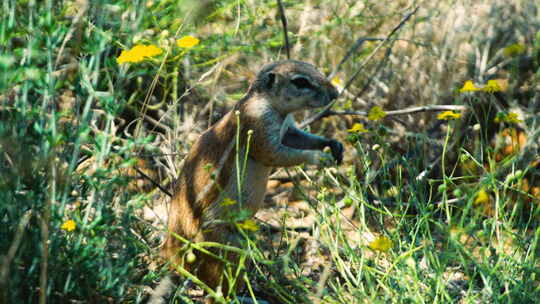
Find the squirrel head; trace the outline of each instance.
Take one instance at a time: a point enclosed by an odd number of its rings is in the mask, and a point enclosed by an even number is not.
[[[286,114],[300,110],[325,106],[338,96],[338,92],[336,89],[316,67],[308,63],[294,60],[284,60],[265,65],[258,74],[252,88],[257,93],[264,96],[270,103],[273,108],[282,114]]]

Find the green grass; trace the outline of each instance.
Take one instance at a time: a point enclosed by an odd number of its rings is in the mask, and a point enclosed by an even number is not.
[[[436,1],[432,3],[397,1],[285,1],[293,58],[311,62],[329,75],[359,37],[384,38],[416,4],[420,10],[372,56],[380,41],[367,41],[335,75],[344,85],[360,66],[364,67],[334,107],[334,111],[367,111],[376,105],[387,111],[427,105],[463,105],[469,108],[458,120],[440,121],[434,111],[388,116],[375,122],[364,115],[333,115],[310,124],[311,131],[341,140],[346,146],[345,164],[336,168],[297,167],[277,170],[268,191],[267,206],[256,217],[259,231],[242,231],[246,242],[239,250],[243,263],[228,268],[227,280],[244,282],[241,294],[214,294],[218,302],[237,301],[246,297],[274,303],[531,303],[540,296],[538,237],[540,186],[538,162],[540,79],[540,8],[536,1]],[[169,190],[181,167],[181,160],[199,134],[228,111],[246,90],[259,66],[284,57],[281,26],[275,1],[142,1],[102,1],[3,1],[0,12],[0,303],[92,302],[145,303],[148,293],[167,272],[157,256],[163,239],[167,196],[135,170],[140,170]],[[165,53],[138,63],[118,64],[116,57],[137,44],[155,44]],[[459,88],[471,78],[479,87],[494,79],[506,80],[502,92],[459,93]],[[197,302],[202,298],[193,285],[182,284],[171,301]],[[174,42],[187,34],[200,38],[200,44],[190,49],[179,48]],[[363,123],[368,132],[356,134],[347,131],[356,123]],[[60,228],[69,219],[77,223],[73,232]],[[390,246],[376,248],[375,239]],[[299,113],[298,121],[314,113]]]

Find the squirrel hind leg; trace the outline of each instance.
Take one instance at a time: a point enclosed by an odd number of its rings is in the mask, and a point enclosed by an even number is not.
[[[197,271],[197,276],[209,287],[214,290],[216,290],[221,286],[222,295],[227,296],[230,291],[239,291],[243,286],[241,278],[243,276],[238,276],[235,281],[234,285],[230,285],[227,277],[225,271],[224,263],[218,259],[204,254],[203,259],[199,265]],[[237,273],[235,267],[239,267],[238,262],[238,254],[228,252],[224,258],[231,263],[231,272],[233,275]]]
[[[201,252],[196,253],[197,257],[196,276],[213,290],[220,288],[222,293],[225,297],[231,292],[240,290],[243,286],[242,275],[237,276],[234,280],[229,281],[230,277],[227,277],[226,271],[230,275],[235,276],[238,274],[237,267],[240,267],[239,262],[239,254],[228,250],[216,248],[208,248],[213,255],[220,257],[220,259]],[[235,247],[244,248],[241,243],[243,236],[238,233],[235,229],[225,224],[213,227],[212,231],[205,235],[205,239],[210,242],[216,242]],[[227,267],[225,265],[224,260],[228,262]]]

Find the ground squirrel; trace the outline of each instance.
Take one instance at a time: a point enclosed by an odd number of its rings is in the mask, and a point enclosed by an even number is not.
[[[184,166],[176,183],[169,211],[167,239],[162,252],[171,263],[173,268],[181,265],[213,289],[220,285],[225,295],[229,287],[222,277],[222,262],[202,253],[194,251],[197,261],[191,264],[186,261],[186,244],[172,234],[178,235],[192,242],[209,241],[236,245],[239,237],[237,228],[226,219],[231,213],[247,210],[248,216],[254,214],[262,205],[269,175],[273,167],[284,167],[304,164],[321,165],[324,159],[341,163],[344,146],[339,142],[302,131],[295,127],[292,112],[325,106],[338,96],[337,90],[313,65],[300,61],[286,60],[271,63],[263,67],[246,94],[229,113],[200,136],[185,159]],[[234,200],[235,204],[223,204],[224,199]],[[226,259],[234,262],[235,257],[229,254]],[[330,146],[331,154],[321,151]],[[244,172],[244,159],[247,153]]]

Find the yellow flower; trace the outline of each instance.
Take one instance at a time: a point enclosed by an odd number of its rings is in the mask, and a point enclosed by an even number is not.
[[[503,55],[507,57],[513,57],[521,54],[525,52],[526,48],[525,45],[517,43],[508,46],[503,49]]]
[[[500,113],[498,113],[494,120],[495,123],[505,122],[513,124],[516,124],[522,122],[524,121],[518,118],[518,114],[513,112],[509,112],[508,114]]]
[[[368,244],[369,248],[373,250],[384,252],[387,252],[393,246],[393,242],[388,238],[385,236],[380,236]]]
[[[365,133],[369,131],[366,129],[362,123],[355,123],[352,128],[348,129],[347,131],[350,133]]]
[[[509,112],[506,116],[506,121],[509,123],[519,123],[524,121],[520,119],[518,119],[518,114],[513,112]]]
[[[331,82],[334,86],[339,87],[341,87],[342,83],[342,79],[337,76],[334,76],[331,80]]]
[[[393,186],[386,190],[386,192],[384,194],[385,197],[389,197],[389,198],[393,197],[397,197],[399,195],[399,191],[398,187],[394,186]]]
[[[238,203],[234,200],[230,198],[225,198],[221,203],[220,205],[223,206],[229,206],[237,204]]]
[[[497,80],[488,80],[487,84],[481,89],[484,91],[490,93],[499,92],[504,90]]]
[[[439,114],[438,113],[437,119],[440,120],[451,120],[458,119],[461,117],[461,113],[456,113],[452,111],[445,111]]]
[[[200,40],[192,36],[190,36],[188,35],[181,38],[176,41],[178,47],[185,48],[191,48],[199,44]]]
[[[71,220],[67,220],[62,224],[61,229],[66,230],[64,231],[70,232],[76,229],[76,225],[75,221]]]
[[[164,52],[162,50],[162,49],[154,45],[149,45],[147,46],[140,46],[139,48],[142,55],[147,57],[151,57],[159,55]],[[138,46],[134,47],[137,48]]]
[[[460,94],[461,93],[468,92],[478,91],[479,89],[474,84],[472,80],[469,80],[465,82],[462,88],[459,89]]]
[[[375,106],[371,108],[368,114],[368,119],[370,120],[377,121],[383,118],[387,115],[386,112],[381,109],[381,107],[377,106]]]
[[[151,57],[159,55],[163,52],[161,49],[154,45],[135,45],[132,49],[128,50],[123,50],[120,55],[117,59],[117,64],[122,64],[128,62],[139,62],[143,60],[147,57]]]
[[[507,79],[494,79],[488,81],[488,85],[489,85],[491,81],[493,87],[495,84],[493,83],[496,83],[498,87],[499,89],[500,87],[500,91],[506,91],[508,88],[509,80]]]
[[[118,64],[122,64],[128,62],[139,62],[143,60],[145,58],[144,57],[137,53],[133,53],[130,51],[123,50],[120,55],[117,59],[117,62]]]
[[[484,205],[489,203],[490,202],[490,198],[485,188],[482,188],[477,194],[475,199],[474,201],[474,205]]]
[[[259,229],[259,227],[254,220],[250,219],[248,219],[243,222],[239,223],[237,223],[238,227],[239,227],[245,230],[256,231],[260,230]]]

